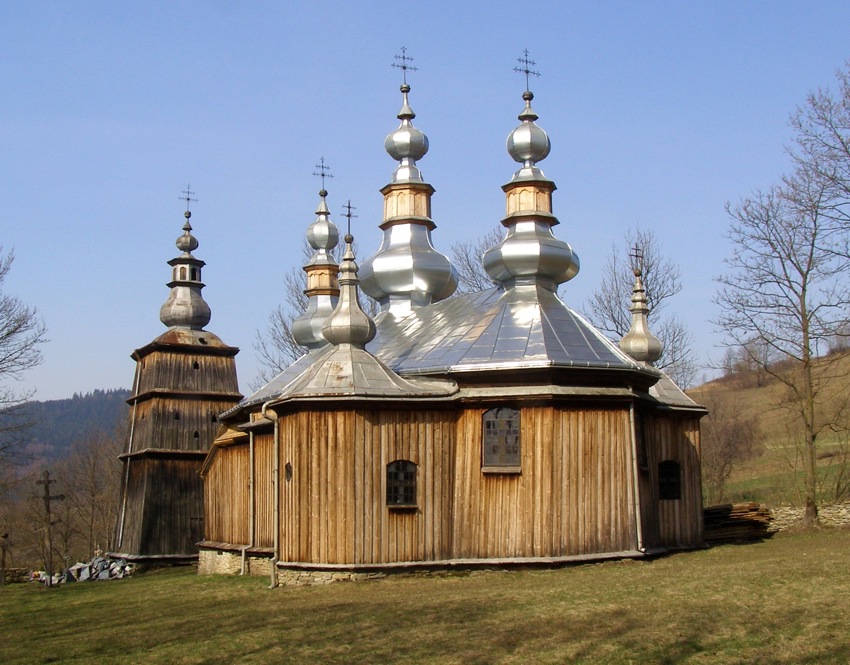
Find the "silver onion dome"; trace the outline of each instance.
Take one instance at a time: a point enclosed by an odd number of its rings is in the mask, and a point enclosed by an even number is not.
[[[632,316],[630,329],[618,344],[622,350],[637,361],[652,364],[660,358],[663,350],[663,346],[658,338],[650,332],[647,318],[650,311],[647,302],[646,292],[643,284],[641,270],[634,269],[635,281],[632,294],[632,305],[630,309]]]
[[[331,253],[338,243],[339,233],[337,226],[330,220],[326,199],[328,192],[324,189],[319,191],[320,201],[316,211],[316,219],[308,228],[306,233],[307,241],[314,251],[304,268],[307,275],[308,287],[305,291],[308,301],[306,310],[292,322],[291,330],[294,339],[300,345],[312,349],[325,345],[327,341],[322,333],[322,327],[337,305],[339,289],[336,280],[338,267]]]
[[[183,227],[184,232],[174,243],[183,254],[167,263],[172,267],[172,280],[168,284],[171,291],[167,300],[160,309],[160,319],[165,326],[195,329],[201,329],[210,321],[211,312],[201,293],[204,286],[201,280],[201,271],[205,263],[193,256],[191,252],[199,246],[197,239],[191,234],[192,227],[189,221],[192,213],[187,210],[184,214],[186,221]]]
[[[402,107],[397,116],[401,121],[400,126],[385,138],[385,149],[392,158],[400,162],[393,175],[393,182],[423,182],[422,175],[415,163],[427,153],[429,146],[428,138],[425,134],[413,126],[411,120],[416,117],[408,101],[409,85],[405,83],[400,87],[403,97]]]
[[[514,174],[513,179],[541,179],[546,178],[535,163],[541,161],[549,155],[551,144],[547,133],[533,122],[539,118],[530,105],[534,95],[529,91],[525,91],[522,97],[526,105],[517,118],[523,122],[508,135],[506,148],[514,160],[522,164],[521,168]]]
[[[410,121],[415,115],[409,104],[408,97],[410,86],[405,83],[401,87],[403,102],[398,118],[402,121],[400,127],[386,138],[385,147],[389,155],[399,162],[390,182],[381,191],[384,196],[384,218],[380,228],[384,231],[381,246],[374,256],[364,261],[359,270],[360,286],[362,291],[379,302],[383,311],[392,310],[399,313],[409,311],[411,307],[425,306],[448,297],[457,289],[457,276],[448,258],[436,250],[432,245],[431,232],[436,226],[430,217],[433,188],[425,182],[415,162],[428,152],[428,140],[424,133],[413,127]]]
[[[334,345],[348,344],[361,349],[375,337],[376,331],[375,323],[360,307],[358,296],[358,286],[357,267],[352,246],[354,236],[347,234],[344,239],[345,245],[345,250],[340,268],[339,284],[340,288],[340,296],[336,307],[332,314],[327,318],[322,327],[322,332],[327,340]]]
[[[502,242],[486,251],[483,258],[484,269],[493,280],[506,288],[510,288],[517,284],[538,284],[552,291],[560,284],[573,278],[579,271],[579,260],[569,244],[555,237],[551,228],[559,222],[552,212],[551,196],[555,186],[535,164],[549,155],[551,144],[545,131],[534,123],[538,117],[529,104],[534,97],[529,90],[522,94],[527,106],[518,117],[522,122],[508,137],[507,148],[511,157],[523,165],[503,188],[506,193],[508,214],[502,224],[507,227],[507,234]]]

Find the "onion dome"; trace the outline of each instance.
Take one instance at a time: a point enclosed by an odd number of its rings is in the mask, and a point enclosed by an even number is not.
[[[405,83],[400,87],[403,97],[402,107],[397,116],[401,121],[400,126],[385,139],[385,148],[389,155],[400,163],[393,175],[393,182],[423,182],[422,175],[415,162],[422,158],[427,153],[429,146],[428,138],[424,133],[413,126],[411,122],[415,115],[408,101],[408,94],[411,88]]]
[[[399,315],[409,312],[412,307],[425,306],[448,297],[457,289],[457,275],[448,258],[433,247],[430,233],[436,226],[430,217],[433,187],[424,181],[416,164],[428,151],[428,140],[425,134],[412,126],[411,121],[415,116],[407,98],[411,87],[405,82],[401,87],[403,102],[398,118],[402,121],[400,127],[386,138],[385,147],[389,155],[400,162],[390,182],[381,191],[384,197],[383,232],[382,243],[377,253],[362,263],[359,273],[362,291],[380,303],[382,312],[390,310]]]
[[[184,214],[186,221],[183,227],[183,233],[174,243],[183,254],[167,262],[172,268],[172,281],[167,284],[171,291],[167,301],[161,306],[160,319],[166,326],[200,330],[210,321],[211,312],[201,293],[204,286],[201,280],[201,271],[205,263],[193,256],[191,252],[199,246],[197,239],[191,234],[192,227],[189,221],[192,213],[187,210]]]
[[[340,268],[339,284],[340,288],[339,300],[333,313],[327,318],[322,326],[322,333],[329,342],[335,346],[346,344],[361,349],[375,337],[376,329],[374,321],[364,312],[360,306],[358,296],[358,286],[357,267],[352,246],[353,238],[351,234],[347,234],[344,239],[345,245],[345,250]]]
[[[629,330],[619,343],[620,348],[631,357],[637,361],[652,364],[659,359],[663,350],[662,344],[649,330],[647,319],[650,310],[647,304],[646,292],[642,280],[642,273],[640,269],[634,269],[635,281],[632,294],[630,311],[632,315],[631,325]]]
[[[327,341],[322,334],[322,326],[327,318],[333,312],[338,300],[339,290],[337,279],[339,268],[332,255],[332,250],[338,245],[339,233],[338,228],[329,218],[329,211],[326,201],[327,191],[323,189],[319,192],[320,202],[316,212],[317,218],[307,229],[306,238],[314,253],[304,267],[307,278],[307,288],[305,292],[309,301],[306,310],[292,322],[292,334],[298,344],[311,349],[325,345]]]
[[[523,165],[514,175],[513,180],[523,179],[542,180],[546,179],[541,170],[536,167],[536,162],[541,161],[548,156],[551,148],[551,143],[547,133],[533,122],[539,118],[530,105],[534,95],[527,90],[521,95],[526,105],[517,118],[523,122],[511,132],[507,139],[506,146],[509,153],[514,160]]]
[[[505,186],[507,217],[501,222],[507,229],[506,237],[500,244],[486,251],[483,258],[484,269],[493,280],[506,288],[511,288],[517,284],[537,284],[554,292],[561,283],[571,280],[579,271],[579,259],[567,243],[556,238],[552,232],[552,227],[560,222],[552,213],[552,192],[557,188],[535,164],[549,155],[551,145],[546,132],[535,124],[538,117],[531,107],[532,93],[526,90],[522,95],[526,105],[518,117],[523,122],[508,136],[507,149],[513,159],[523,165]]]

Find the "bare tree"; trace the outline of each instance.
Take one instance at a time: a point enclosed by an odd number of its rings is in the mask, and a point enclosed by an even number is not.
[[[477,292],[490,288],[495,285],[483,268],[482,258],[485,251],[501,242],[505,234],[504,229],[497,226],[473,241],[464,241],[453,244],[451,249],[452,255],[452,263],[458,275],[458,287],[455,295]]]
[[[729,343],[746,350],[750,362],[785,385],[791,398],[786,402],[800,425],[804,476],[805,524],[817,523],[816,449],[818,436],[829,426],[829,416],[821,409],[823,390],[829,382],[846,378],[835,373],[830,358],[818,358],[818,344],[826,346],[847,319],[850,296],[846,275],[850,264],[843,251],[847,236],[824,211],[831,209],[826,183],[810,170],[798,169],[782,186],[755,195],[728,209],[732,222],[729,237],[734,247],[732,256],[726,260],[729,272],[717,278],[721,286],[715,300],[722,310],[716,321]],[[779,362],[767,363],[759,350],[765,346]]]
[[[745,416],[729,402],[729,396],[722,397],[714,390],[710,390],[699,397],[708,410],[708,416],[702,421],[700,438],[701,446],[701,465],[704,491],[706,503],[712,505],[723,503],[726,499],[725,492],[727,483],[736,464],[759,456],[763,451],[762,438],[755,420],[752,416]]]
[[[303,268],[293,267],[283,277],[283,301],[269,315],[265,330],[256,330],[253,345],[258,357],[261,367],[256,378],[249,385],[252,390],[257,390],[298,359],[307,353],[307,349],[296,342],[291,329],[291,323],[307,308],[308,300],[305,294],[306,278]],[[371,316],[378,314],[378,305],[374,300],[361,293],[360,305]],[[302,254],[305,264],[313,254],[309,246],[305,241]],[[332,252],[338,262],[342,250],[339,246]],[[356,242],[353,249],[357,253]]]
[[[652,330],[662,343],[664,350],[656,365],[670,375],[680,386],[687,388],[693,383],[697,370],[693,349],[693,338],[683,321],[674,314],[661,316],[672,297],[681,291],[680,268],[662,253],[661,243],[652,230],[628,229],[625,238],[626,256],[621,253],[618,244],[614,243],[603,272],[601,283],[586,304],[588,318],[594,326],[616,338],[620,338],[628,332],[631,320],[629,311],[634,280],[631,262],[627,255],[631,247],[638,247],[642,253],[642,272],[650,311],[649,318]]]
[[[14,260],[14,252],[4,253],[0,245],[0,461],[9,458],[18,444],[20,432],[31,425],[25,410],[26,401],[32,396],[31,392],[18,392],[8,385],[8,380],[18,380],[25,371],[39,364],[42,358],[39,346],[46,341],[46,330],[35,309],[24,304],[20,299],[2,292],[2,285],[10,271]]]

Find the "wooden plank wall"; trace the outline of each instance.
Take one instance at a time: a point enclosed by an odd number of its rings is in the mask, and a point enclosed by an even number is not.
[[[217,452],[213,463],[210,467],[204,483],[205,523],[205,540],[242,545],[249,545],[249,465],[250,457],[249,444],[246,442],[220,448]]]
[[[134,420],[133,425],[132,452],[153,448],[158,449],[202,451],[208,450],[219,428],[217,416],[234,404],[232,400],[193,399],[189,396],[184,398],[173,397],[163,398],[157,397],[139,402],[131,411]]]
[[[701,478],[699,442],[699,418],[687,415],[647,415],[644,418],[649,466],[648,473],[641,473],[642,479],[641,486],[645,540],[648,547],[665,547],[678,548],[697,547],[703,545],[703,526]],[[674,460],[680,464],[682,497],[678,500],[658,500],[658,464],[665,460]]]
[[[312,411],[283,415],[280,420],[282,477],[287,461],[292,465],[292,480],[282,483],[281,508],[281,560],[288,561],[342,563],[373,563],[446,559],[450,554],[451,478],[453,474],[452,445],[455,415],[451,412],[435,411],[398,412],[387,410]],[[391,510],[385,504],[386,464],[397,459],[407,459],[417,464],[417,509],[412,511]]]
[[[471,409],[464,412],[458,422],[457,471],[453,518],[453,558],[497,557],[501,558],[555,556],[630,550],[636,547],[633,480],[630,447],[630,423],[628,409],[578,409],[547,406],[523,408],[521,412],[522,474],[482,474],[481,469],[481,420],[484,409]]]
[[[182,350],[178,352],[162,351],[155,351],[141,360],[138,394],[166,387],[174,391],[238,393],[238,384],[234,358],[220,355],[205,355]]]
[[[195,554],[198,550],[196,544],[203,536],[203,521],[202,482],[198,473],[201,465],[201,460],[172,458],[135,458],[124,461],[129,465],[129,478],[121,541],[116,544],[116,552],[144,555]]]
[[[253,546],[271,548],[274,544],[274,517],[273,513],[274,487],[273,452],[274,440],[273,433],[254,436],[255,451],[254,456],[254,541]],[[283,465],[281,462],[281,483],[284,483]]]

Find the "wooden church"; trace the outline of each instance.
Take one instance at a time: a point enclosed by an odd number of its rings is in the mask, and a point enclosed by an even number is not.
[[[199,246],[189,221],[191,214],[187,209],[182,234],[175,243],[182,254],[168,262],[172,269],[169,297],[160,310],[160,319],[169,329],[150,343],[132,353],[136,366],[133,391],[130,400],[130,424],[127,451],[121,455],[123,473],[114,551],[110,555],[145,563],[180,563],[198,560],[198,542],[203,538],[203,488],[199,471],[219,428],[218,415],[240,401],[234,358],[239,349],[225,345],[218,336],[204,329],[211,317],[211,312],[201,293],[203,286],[201,271],[205,264],[191,254]]]
[[[269,572],[274,583],[404,568],[545,563],[642,556],[660,551],[703,546],[699,422],[705,412],[653,365],[662,348],[646,327],[647,303],[639,270],[634,285],[631,330],[617,346],[561,301],[556,288],[579,273],[579,260],[570,245],[554,236],[553,183],[539,168],[551,147],[526,90],[519,125],[509,135],[506,148],[519,167],[503,188],[506,198],[505,237],[481,258],[493,286],[481,292],[452,296],[458,281],[449,259],[432,247],[431,188],[416,165],[428,150],[428,138],[416,128],[405,82],[398,128],[387,137],[384,147],[398,164],[384,194],[383,242],[375,255],[357,265],[349,235],[339,267],[331,256],[339,238],[322,189],[316,220],[306,233],[314,254],[305,268],[310,306],[292,327],[296,340],[310,351],[261,389],[221,415],[222,427],[203,465],[205,532],[200,547],[200,572]],[[359,306],[360,289],[381,304],[374,321]]]

